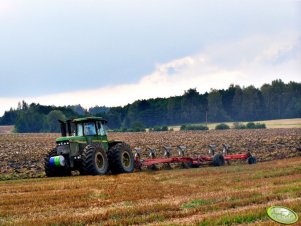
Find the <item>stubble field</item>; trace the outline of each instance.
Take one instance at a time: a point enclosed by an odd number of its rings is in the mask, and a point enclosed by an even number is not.
[[[276,225],[267,216],[266,209],[273,205],[281,205],[291,208],[300,215],[301,211],[301,157],[291,158],[292,159],[277,160],[251,165],[234,165],[222,167],[208,167],[193,169],[184,169],[164,170],[153,172],[140,172],[129,174],[102,176],[76,176],[64,178],[42,178],[4,181],[0,182],[0,225],[133,225],[227,225],[249,224],[256,225]]]
[[[43,177],[43,158],[45,153],[54,146],[54,140],[59,134],[6,134],[0,136],[0,153],[1,175],[0,190],[0,225],[130,225],[134,224],[161,225],[181,225],[185,224],[210,225],[275,225],[267,216],[266,209],[272,205],[284,205],[296,211],[300,217],[301,207],[301,159],[300,155],[301,141],[301,129],[269,129],[265,130],[245,130],[190,132],[127,133],[110,133],[110,139],[118,139],[127,141],[131,146],[144,148],[148,145],[158,149],[163,145],[173,147],[173,154],[176,155],[176,145],[187,145],[188,155],[207,154],[208,144],[213,143],[219,144],[226,143],[231,144],[234,153],[243,153],[250,149],[256,156],[260,163],[253,165],[248,165],[242,162],[221,167],[202,167],[195,169],[180,169],[136,172],[131,174],[100,176],[77,176],[62,178],[39,178],[12,180],[5,179],[37,177]]]

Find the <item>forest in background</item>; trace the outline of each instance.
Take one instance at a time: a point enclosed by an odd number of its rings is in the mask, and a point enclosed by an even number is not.
[[[96,106],[89,109],[85,109],[79,105],[73,106],[58,107],[54,106],[44,106],[36,103],[28,104],[24,101],[19,103],[17,109],[12,108],[4,113],[0,120],[0,125],[15,125],[16,132],[59,132],[59,126],[58,119],[63,120],[83,116],[93,115],[103,117],[108,120],[108,127],[112,129],[121,128],[132,128],[138,125],[141,127],[151,127],[167,125],[176,125],[209,122],[250,121],[291,118],[301,118],[301,83],[294,82],[284,83],[281,79],[270,82],[272,84],[264,84],[260,88],[256,88],[252,85],[245,87],[241,87],[237,85],[230,85],[228,89],[223,89],[219,90],[213,89],[208,93],[201,94],[194,88],[185,91],[182,96],[175,96],[167,98],[159,98],[144,100],[138,100],[123,107],[103,107]]]

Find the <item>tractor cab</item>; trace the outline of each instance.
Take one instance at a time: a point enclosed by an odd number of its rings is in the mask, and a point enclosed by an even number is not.
[[[107,122],[103,119],[99,117],[88,117],[86,118],[82,118],[73,120],[72,122],[74,125],[73,131],[72,135],[79,136],[106,136],[107,134],[105,127],[105,123]]]
[[[106,120],[100,117],[86,117],[84,118],[80,118],[71,120],[67,120],[66,122],[59,120],[59,121],[61,125],[61,133],[62,137],[84,136],[104,136],[108,135],[106,130],[105,125],[107,122]]]
[[[61,137],[56,139],[56,143],[59,145],[72,143],[73,145],[78,144],[85,145],[83,144],[101,143],[106,150],[108,147],[106,124],[107,122],[106,120],[100,117],[85,117],[71,120],[64,121],[60,121],[61,133]]]

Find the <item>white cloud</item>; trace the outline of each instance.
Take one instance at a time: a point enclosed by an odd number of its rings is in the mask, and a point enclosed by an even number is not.
[[[286,82],[293,80],[294,81],[300,82],[301,63],[301,43],[300,34],[292,33],[270,37],[262,35],[255,36],[231,43],[224,43],[209,47],[200,53],[192,56],[188,56],[165,63],[156,65],[155,69],[152,73],[141,78],[139,82],[131,84],[104,87],[93,90],[83,90],[75,92],[56,94],[38,97],[0,98],[0,114],[12,107],[16,107],[18,101],[23,99],[27,102],[33,102],[50,105],[67,105],[80,104],[85,107],[89,107],[97,105],[115,106],[128,104],[138,99],[142,99],[180,95],[186,90],[190,88],[196,88],[200,92],[210,91],[210,88],[220,89],[226,88],[231,84],[238,84],[242,86],[246,86],[252,84],[258,87],[265,83],[270,82],[275,79],[280,78]]]

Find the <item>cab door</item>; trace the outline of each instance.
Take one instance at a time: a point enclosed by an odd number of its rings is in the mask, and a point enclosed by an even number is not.
[[[108,150],[108,146],[107,133],[105,128],[104,127],[103,123],[101,121],[97,121],[96,123],[97,135],[100,142],[102,143],[103,147],[106,151]]]
[[[91,121],[93,122],[84,122],[83,125],[83,129],[84,135],[86,139],[88,144],[96,143],[97,137],[97,133],[96,126],[95,122]]]

